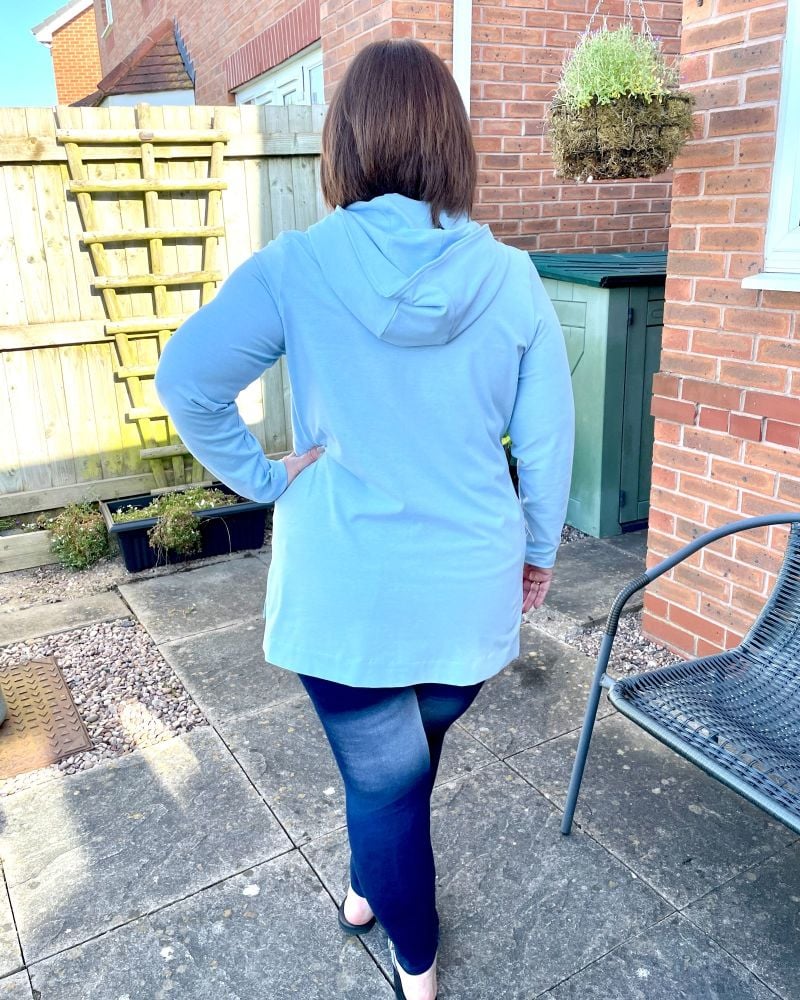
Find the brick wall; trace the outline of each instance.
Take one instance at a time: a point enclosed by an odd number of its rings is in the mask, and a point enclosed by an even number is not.
[[[800,508],[800,323],[800,294],[742,289],[741,278],[761,270],[780,86],[780,62],[785,29],[786,0],[708,0],[700,7],[686,0],[682,40],[684,79],[697,98],[697,137],[678,162],[674,175],[662,365],[654,383],[655,444],[649,539],[649,562],[655,562],[704,530],[744,516]],[[775,528],[726,540],[658,582],[645,599],[645,628],[683,654],[700,656],[736,643],[762,605],[779,564],[785,529]]]
[[[581,185],[564,183],[555,177],[545,131],[546,114],[564,58],[585,28],[596,0],[473,0],[473,42],[472,125],[479,156],[479,193],[474,217],[490,224],[497,236],[526,249],[603,250],[665,249],[671,189],[669,175],[642,182],[609,182]],[[197,70],[196,102],[222,105],[233,101],[229,89],[267,68],[265,57],[280,18],[288,25],[279,54],[295,52],[312,38],[304,26],[312,0],[223,1],[203,6],[189,0],[148,0],[143,4],[116,4],[114,23],[100,43],[104,74],[108,72],[164,17],[175,16]],[[318,4],[327,100],[356,51],[372,40],[390,37],[414,37],[428,44],[450,64],[452,57],[452,3],[433,0],[323,0]],[[677,52],[681,5],[679,0],[645,0],[650,26],[669,52]],[[612,26],[618,24],[624,0],[604,0]],[[96,1],[97,23],[102,24],[102,6]]]
[[[480,169],[475,218],[490,224],[496,236],[526,249],[601,250],[654,250],[666,248],[671,178],[667,175],[644,182],[609,182],[581,185],[562,182],[555,177],[545,130],[546,114],[565,58],[585,28],[596,0],[473,0],[471,116]],[[322,33],[326,88],[328,99],[353,53],[375,37],[414,37],[431,46],[449,65],[452,60],[452,3],[403,0],[371,4],[364,0],[326,0],[322,5]],[[677,53],[681,11],[680,0],[647,1],[645,5],[648,21],[668,52]],[[615,27],[623,10],[623,0],[606,0],[603,10],[612,15],[608,23]]]
[[[93,91],[102,76],[94,14],[90,6],[64,26],[53,33],[50,47],[53,64],[58,104],[69,104],[84,97]]]
[[[198,104],[223,105],[235,103],[230,88],[262,72],[314,41],[318,34],[315,24],[309,28],[309,22],[316,22],[318,0],[216,0],[212,3],[199,3],[194,0],[139,0],[113,4],[114,22],[99,40],[103,76],[107,74],[133,50],[145,36],[165,18],[175,18],[188,53],[196,69],[195,98]],[[95,0],[95,15],[101,34],[104,26],[103,0]]]

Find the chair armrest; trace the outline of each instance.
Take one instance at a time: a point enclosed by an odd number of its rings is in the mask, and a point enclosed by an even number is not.
[[[777,524],[800,523],[800,513],[788,514],[783,512],[744,519],[726,524],[703,534],[651,568],[624,587],[617,596],[609,613],[605,629],[605,633],[613,638],[616,633],[620,615],[626,603],[637,592],[707,545],[719,539],[738,532]]]

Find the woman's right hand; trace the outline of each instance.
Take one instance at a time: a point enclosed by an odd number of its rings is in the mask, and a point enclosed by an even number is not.
[[[542,568],[526,563],[523,567],[522,581],[523,595],[523,613],[540,608],[544,601],[552,580],[553,574],[553,568]]]
[[[296,477],[306,468],[319,459],[325,450],[323,446],[317,446],[298,456],[293,452],[281,459],[286,466],[287,470],[287,487],[291,484]]]

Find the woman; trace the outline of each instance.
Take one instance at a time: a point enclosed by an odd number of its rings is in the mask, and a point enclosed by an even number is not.
[[[571,385],[561,329],[527,253],[496,242],[488,228],[469,220],[477,181],[475,152],[463,103],[445,64],[418,42],[399,40],[371,43],[355,57],[331,101],[322,135],[321,180],[325,200],[336,210],[305,232],[285,232],[232,273],[212,302],[188,320],[166,346],[156,375],[156,388],[188,449],[220,480],[250,499],[274,502],[273,553],[268,579],[264,649],[268,661],[298,673],[326,732],[345,784],[352,881],[338,915],[347,933],[365,933],[378,917],[391,939],[396,996],[416,1000],[435,998],[438,921],[430,830],[430,796],[446,731],[474,700],[483,682],[518,656],[520,613],[541,605],[550,582],[568,494],[573,432]],[[234,403],[238,393],[285,353],[292,384],[294,455],[271,462],[245,426]],[[512,487],[501,438],[509,432],[518,464],[521,504]]]

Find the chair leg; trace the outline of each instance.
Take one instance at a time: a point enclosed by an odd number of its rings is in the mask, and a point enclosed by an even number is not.
[[[571,829],[578,796],[586,763],[602,690],[601,680],[606,670],[610,656],[614,635],[604,634],[598,655],[595,672],[590,691],[569,787],[561,827],[562,834],[569,835]]]

